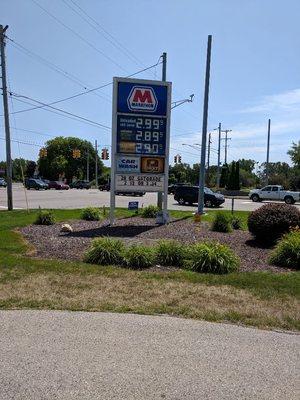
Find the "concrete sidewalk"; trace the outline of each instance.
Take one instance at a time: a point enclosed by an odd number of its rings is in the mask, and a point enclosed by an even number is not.
[[[99,313],[46,311],[24,311],[0,311],[0,341],[1,345],[0,394],[1,400],[79,399],[128,400],[132,399],[223,400],[257,399],[262,400],[296,400],[300,396],[298,375],[300,339],[298,335],[253,329],[224,324],[219,324],[168,317]]]

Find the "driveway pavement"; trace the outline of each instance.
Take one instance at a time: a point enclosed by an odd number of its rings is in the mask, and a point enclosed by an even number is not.
[[[79,208],[90,206],[100,207],[104,206],[109,207],[110,199],[110,192],[102,192],[96,189],[84,190],[71,189],[67,191],[65,190],[42,190],[38,191],[34,190],[26,190],[19,184],[14,184],[13,189],[14,208],[19,209],[26,209],[26,198],[30,209],[45,208],[66,208],[70,209]],[[128,201],[139,201],[139,207],[157,203],[157,193],[147,193],[142,197],[116,196],[117,207],[128,207]],[[254,203],[247,198],[242,199],[235,199],[235,204],[234,209],[241,210],[251,211],[260,207],[263,203]],[[175,210],[187,210],[196,211],[197,206],[181,206],[175,201],[173,195],[168,195],[168,208]],[[0,210],[7,209],[6,192],[5,188],[0,188]],[[227,199],[223,206],[222,204],[222,209],[231,209],[231,199]],[[300,208],[300,204],[296,205]]]
[[[121,314],[48,311],[24,311],[0,311],[0,396],[1,400],[79,399],[128,400],[168,399],[185,400],[243,400],[295,400],[300,398],[299,375],[299,351],[300,339],[298,335],[253,329],[224,324],[219,324],[168,317]]]

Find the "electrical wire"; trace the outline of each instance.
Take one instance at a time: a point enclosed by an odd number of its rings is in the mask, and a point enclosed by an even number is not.
[[[35,0],[30,0],[37,6],[41,9],[58,23],[71,32],[82,41],[88,45],[91,48],[100,54],[112,63],[125,72],[129,72],[127,70],[123,68],[120,64],[115,61],[101,50],[99,49],[86,39],[73,29],[67,25],[41,5]]]

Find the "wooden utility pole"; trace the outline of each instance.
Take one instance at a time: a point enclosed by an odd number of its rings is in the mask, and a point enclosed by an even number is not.
[[[2,88],[3,101],[4,115],[5,131],[6,145],[6,170],[7,176],[6,174],[7,182],[7,202],[9,211],[13,210],[12,182],[12,170],[11,147],[10,128],[9,119],[9,115],[7,93],[6,73],[5,52],[5,33],[8,27],[7,24],[4,28],[1,24],[0,27],[0,40],[1,62]]]
[[[98,149],[97,140],[95,140],[95,181],[96,189],[98,189]]]

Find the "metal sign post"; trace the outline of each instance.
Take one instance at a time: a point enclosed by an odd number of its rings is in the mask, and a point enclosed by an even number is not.
[[[158,81],[123,78],[114,78],[113,93],[112,134],[111,194],[110,201],[110,223],[114,224],[115,196],[115,191],[130,192],[159,192],[164,194],[162,221],[165,224],[168,220],[167,206],[170,128],[171,92],[171,83]]]

